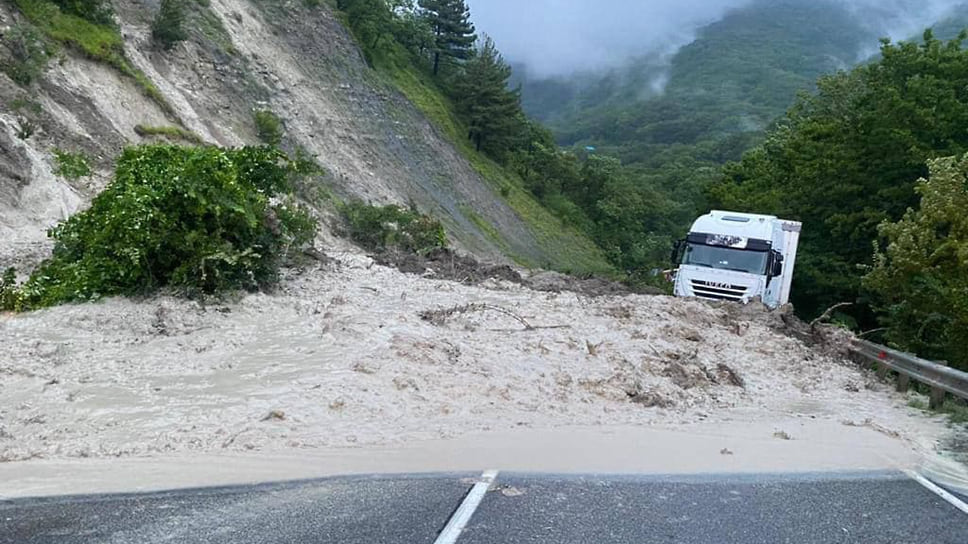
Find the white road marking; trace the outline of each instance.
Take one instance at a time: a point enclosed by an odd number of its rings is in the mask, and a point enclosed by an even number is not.
[[[484,472],[479,482],[474,485],[459,507],[435,541],[435,544],[455,544],[489,489],[496,479],[498,474],[497,470],[490,470]]]
[[[910,477],[926,488],[957,508],[964,513],[968,515],[968,505],[953,495],[924,477],[911,470],[905,470],[904,472]]]

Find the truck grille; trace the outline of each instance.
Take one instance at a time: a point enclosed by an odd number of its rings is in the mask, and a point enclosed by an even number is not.
[[[712,300],[718,300],[741,301],[747,291],[747,287],[743,286],[736,286],[724,283],[710,282],[698,280],[691,280],[693,291],[697,297]]]

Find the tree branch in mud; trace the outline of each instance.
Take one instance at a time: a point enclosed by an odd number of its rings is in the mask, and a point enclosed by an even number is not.
[[[534,326],[521,316],[507,309],[493,305],[480,303],[478,304],[470,304],[442,309],[421,311],[418,315],[424,320],[438,326],[444,325],[449,318],[458,315],[470,313],[491,311],[505,315],[519,322],[527,332],[540,329],[563,328],[567,326]]]
[[[841,308],[851,306],[854,304],[850,302],[842,302],[833,306],[828,309],[820,316],[814,320],[810,324],[810,328],[812,329],[816,327],[817,325],[830,319],[835,311]]]

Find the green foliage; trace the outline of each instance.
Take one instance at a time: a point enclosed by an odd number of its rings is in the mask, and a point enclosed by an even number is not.
[[[503,59],[490,38],[486,38],[479,48],[475,49],[452,86],[458,112],[468,125],[468,137],[474,144],[477,151],[484,151],[496,158],[501,158],[518,144],[525,121],[520,105],[519,91],[508,90],[508,81],[511,75],[511,69]]]
[[[142,137],[161,136],[174,140],[182,140],[186,142],[201,145],[205,143],[201,137],[193,132],[178,126],[152,126],[139,124],[134,127],[135,133]]]
[[[415,210],[393,205],[380,207],[369,205],[358,201],[342,205],[340,211],[344,221],[346,235],[370,251],[382,251],[394,249],[421,254],[426,254],[436,249],[446,248],[447,244],[446,232],[440,222]]]
[[[87,155],[82,152],[70,152],[55,148],[53,151],[55,158],[56,167],[54,173],[63,177],[69,180],[74,180],[91,175],[92,172]]]
[[[187,40],[188,34],[184,26],[186,15],[186,9],[185,0],[162,0],[159,11],[152,23],[152,38],[166,50],[172,48],[176,42]]]
[[[873,267],[864,279],[864,284],[876,294],[876,305],[882,312],[883,324],[888,327],[887,340],[899,348],[917,353],[926,358],[946,360],[954,366],[968,370],[968,155],[957,158],[937,159],[929,162],[930,178],[919,180],[915,191],[921,197],[920,208],[908,210],[900,221],[883,223],[878,229],[885,242],[877,246]]]
[[[0,311],[20,311],[22,307],[22,298],[17,284],[16,275],[16,271],[13,267],[6,269],[0,279]]]
[[[146,294],[169,286],[190,295],[218,293],[233,289],[259,289],[276,282],[278,267],[289,249],[310,242],[316,229],[310,215],[287,198],[293,171],[287,158],[273,148],[218,149],[160,145],[128,148],[120,155],[114,179],[89,207],[49,231],[56,242],[52,257],[42,263],[16,291],[21,309],[34,309],[67,302],[94,300],[102,296]]]
[[[927,174],[925,162],[932,157],[958,155],[968,151],[968,54],[957,40],[942,44],[927,32],[922,43],[883,44],[879,60],[851,71],[821,78],[816,95],[803,95],[776,128],[772,130],[763,146],[746,155],[740,163],[728,166],[721,180],[709,188],[708,196],[713,206],[742,211],[770,212],[805,222],[793,301],[806,316],[816,315],[835,303],[845,301],[867,302],[861,291],[862,267],[871,264],[871,244],[882,221],[898,221],[915,202],[914,180]],[[861,304],[854,316],[864,326],[872,324],[873,315]]]
[[[19,84],[25,86],[29,85],[43,73],[47,65],[51,53],[41,34],[32,24],[17,24],[2,35],[2,43],[8,53],[0,59],[0,68],[10,79]]]
[[[110,0],[51,0],[64,12],[81,18],[100,25],[114,25],[114,14]]]
[[[337,6],[345,15],[349,26],[352,30],[360,44],[367,60],[370,65],[374,65],[375,59],[385,54],[384,47],[388,46],[393,15],[388,6],[386,0],[338,0]]]
[[[254,120],[256,125],[257,135],[260,140],[267,145],[274,146],[278,146],[281,142],[284,134],[283,123],[279,117],[269,110],[255,110],[253,113]]]
[[[474,45],[477,40],[474,26],[470,21],[470,12],[464,0],[418,0],[418,4],[425,15],[434,38],[433,59],[433,72],[436,76],[440,71],[443,61],[450,59],[461,60],[470,58],[474,51]]]

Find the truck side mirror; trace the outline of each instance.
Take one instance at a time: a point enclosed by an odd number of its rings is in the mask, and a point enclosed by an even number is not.
[[[783,265],[784,259],[781,253],[774,254],[774,258],[772,266],[772,271],[771,275],[774,277],[780,277],[783,273]]]
[[[684,244],[684,240],[677,240],[674,244],[671,256],[671,261],[674,266],[678,266],[680,259],[680,254]]]

